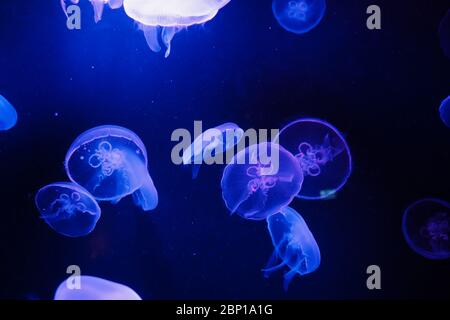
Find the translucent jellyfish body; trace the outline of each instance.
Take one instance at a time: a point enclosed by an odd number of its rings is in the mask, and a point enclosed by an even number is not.
[[[263,143],[251,146],[239,152],[226,167],[224,170],[221,183],[222,191],[222,196],[227,207],[233,215],[235,212],[245,219],[254,220],[261,220],[265,219],[269,216],[278,212],[284,207],[288,205],[298,193],[302,187],[303,177],[302,170],[293,155],[277,144],[269,143]]]
[[[126,14],[138,23],[143,31],[148,44],[152,51],[159,52],[161,49],[159,38],[159,34],[161,34],[161,41],[167,48],[164,56],[168,57],[171,50],[171,42],[176,33],[186,27],[198,24],[202,24],[214,18],[220,9],[230,2],[230,0],[155,0],[151,1],[145,0],[125,0],[123,4]]]
[[[272,4],[273,14],[281,26],[288,31],[298,34],[306,33],[316,27],[322,19],[326,10],[326,0],[274,0]]]
[[[106,5],[107,5],[112,9],[116,9],[122,7],[124,0],[89,0],[91,3],[94,10],[94,16],[95,22],[99,22],[101,20],[103,13],[105,4]],[[80,0],[60,0],[64,13],[67,15],[67,6],[70,4],[78,4]]]
[[[192,164],[192,178],[194,179],[197,177],[200,165],[204,162],[214,161],[214,157],[225,153],[239,143],[243,136],[244,132],[240,127],[233,123],[226,123],[211,129],[209,129],[197,137],[191,145],[183,151],[183,164],[187,165]]]
[[[446,126],[449,127],[450,127],[450,97],[449,95],[441,104],[439,110],[441,119]]]
[[[289,207],[285,207],[280,212],[267,218],[268,228],[272,241],[274,247],[274,251],[267,265],[263,270],[265,277],[268,277],[271,273],[284,267],[287,267],[291,270],[284,274],[284,287],[286,291],[290,283],[296,274],[303,276],[313,272],[319,267],[321,259],[320,251],[315,239],[301,215],[293,209]]]
[[[84,187],[99,201],[109,201],[116,203],[126,196],[132,194],[136,205],[140,206],[146,211],[156,208],[158,201],[158,194],[147,168],[148,161],[146,148],[140,138],[133,132],[123,127],[107,125],[91,129],[80,135],[71,146],[65,158],[65,166],[67,174],[72,181]]]
[[[55,293],[54,300],[142,300],[140,296],[132,289],[127,286],[117,283],[96,277],[88,276],[79,276],[79,278],[72,276],[60,284]]]
[[[8,130],[15,126],[17,122],[17,113],[14,107],[1,95],[0,96],[0,130]]]
[[[450,204],[444,201],[436,199],[424,199],[416,202],[409,206],[405,211],[403,217],[402,228],[405,239],[412,250],[425,258],[437,260],[450,258]]]
[[[67,183],[63,182],[48,185],[39,190],[35,197],[35,202],[41,216],[50,227],[60,234],[70,237],[78,237],[87,235],[93,231],[101,215],[101,210],[94,198],[90,195],[88,191],[74,183]]]
[[[304,182],[298,197],[305,199],[323,199],[331,196],[344,186],[351,173],[352,162],[349,148],[345,140],[340,132],[330,124],[324,121],[316,119],[299,119],[289,124],[282,129],[275,140],[293,154],[294,154],[302,169],[304,176]]]
[[[446,14],[441,21],[441,22],[439,26],[439,32],[440,44],[443,51],[446,56],[450,59],[450,10],[448,10]]]

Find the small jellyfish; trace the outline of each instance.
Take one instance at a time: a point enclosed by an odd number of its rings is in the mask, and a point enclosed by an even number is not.
[[[12,105],[1,95],[0,96],[0,130],[1,130],[5,131],[10,129],[16,125],[18,116],[16,111]]]
[[[278,212],[284,207],[288,205],[298,193],[302,187],[303,177],[302,171],[294,156],[282,147],[276,144],[264,142],[260,144],[251,146],[239,152],[225,168],[223,174],[221,183],[223,200],[232,214],[236,213],[245,219],[254,220],[261,220],[265,219],[269,216]]]
[[[242,138],[244,134],[243,130],[233,123],[226,123],[206,131],[197,137],[191,145],[183,151],[183,164],[187,165],[192,163],[192,178],[195,179],[198,175],[200,166],[204,161],[207,162],[214,159],[217,155],[223,154],[234,147]]]
[[[317,26],[324,16],[326,9],[326,0],[274,0],[272,4],[272,9],[275,17],[281,26],[288,31],[298,34],[303,34],[308,32]]]
[[[142,300],[140,296],[132,289],[127,286],[97,277],[89,276],[82,276],[76,277],[70,277],[62,282],[58,287],[53,300]]]
[[[161,34],[161,41],[166,47],[165,57],[169,57],[171,50],[171,42],[176,33],[183,29],[193,25],[203,24],[215,17],[219,10],[229,3],[231,0],[155,0],[151,1],[145,0],[125,0],[123,4],[126,14],[131,18],[137,22],[144,33],[147,43],[152,51],[159,52],[161,49],[159,38],[159,34]]]
[[[285,207],[280,212],[267,218],[268,228],[274,248],[272,256],[263,271],[266,278],[273,272],[286,266],[291,270],[284,274],[284,287],[286,291],[290,283],[295,275],[298,274],[302,276],[313,272],[319,267],[321,259],[320,251],[315,239],[301,215],[293,209],[289,207]]]
[[[50,227],[60,234],[70,237],[79,237],[87,235],[93,231],[101,215],[101,210],[97,203],[87,190],[74,183],[61,182],[48,185],[39,190],[35,198],[35,202],[41,216]]]
[[[443,51],[446,56],[450,59],[450,10],[448,10],[446,14],[442,20],[439,26],[439,31],[440,44]]]
[[[324,121],[316,119],[299,119],[285,126],[280,132],[275,141],[294,154],[302,169],[304,176],[304,183],[298,197],[304,199],[311,199],[311,200],[332,198],[334,194],[344,186],[351,173],[352,162],[349,148],[345,140],[340,132],[330,124]]]
[[[449,95],[441,104],[439,110],[441,119],[446,126],[449,127],[450,127],[450,97]]]
[[[155,209],[158,202],[158,194],[147,168],[148,160],[146,148],[140,138],[134,132],[122,127],[109,125],[105,125],[88,130],[79,136],[70,147],[65,159],[65,168],[70,180],[84,187],[99,201],[110,201],[117,204],[124,196],[132,195],[136,205],[140,206],[146,211]]]
[[[450,204],[444,201],[436,199],[422,199],[409,206],[404,212],[402,226],[403,234],[407,243],[413,251],[426,258],[435,260],[450,259]]]

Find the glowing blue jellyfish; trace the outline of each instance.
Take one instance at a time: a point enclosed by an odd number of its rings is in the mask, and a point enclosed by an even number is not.
[[[221,183],[222,191],[222,196],[227,207],[233,215],[235,212],[245,219],[254,220],[261,220],[265,219],[269,216],[278,212],[284,207],[288,205],[298,193],[302,187],[303,175],[300,167],[293,155],[277,144],[269,143],[263,143],[251,146],[239,152],[226,167],[224,170]]]
[[[102,17],[104,9],[104,6],[108,4],[111,9],[117,9],[121,7],[124,1],[125,0],[89,0],[91,3],[93,7],[94,11],[94,18],[96,23],[100,21]],[[60,0],[64,13],[67,15],[67,4],[69,3],[74,4],[78,4],[80,0]]]
[[[146,148],[140,138],[133,132],[123,127],[107,125],[91,129],[80,135],[71,146],[66,156],[65,167],[70,180],[84,187],[99,201],[109,201],[116,203],[126,196],[132,194],[135,204],[142,207],[146,211],[156,208],[158,201],[158,194],[147,168],[148,161]]]
[[[329,123],[316,119],[299,119],[289,124],[282,129],[275,140],[293,154],[294,154],[302,169],[304,176],[304,183],[298,197],[305,199],[322,199],[331,197],[340,189],[344,186],[350,175],[352,166],[350,150],[345,140],[340,132]]]
[[[274,0],[272,4],[273,14],[281,26],[288,31],[298,34],[306,33],[316,27],[322,19],[326,10],[326,0]]]
[[[321,260],[320,250],[315,239],[301,215],[293,209],[289,207],[284,207],[281,212],[271,216],[267,220],[268,228],[272,241],[274,247],[274,251],[267,265],[263,270],[265,277],[269,277],[271,273],[284,267],[288,267],[291,270],[284,274],[284,287],[286,291],[290,283],[296,274],[303,276],[313,272],[319,267]]]
[[[442,20],[439,27],[439,35],[441,47],[445,55],[449,58],[450,58],[450,10],[448,10],[446,14]]]
[[[8,130],[15,126],[17,122],[17,113],[13,106],[1,95],[0,96],[0,130]]]
[[[240,127],[233,123],[226,123],[211,129],[209,129],[197,137],[191,145],[183,151],[183,164],[187,165],[192,163],[192,178],[194,179],[197,177],[200,166],[203,162],[210,164],[214,163],[216,156],[223,154],[232,149],[242,139],[244,132]]]
[[[127,286],[100,278],[91,276],[80,276],[79,278],[72,276],[60,284],[55,293],[54,300],[142,300],[140,296],[132,289]],[[75,282],[79,281],[79,283]]]
[[[78,237],[87,235],[93,231],[101,215],[101,210],[97,203],[87,190],[73,183],[62,182],[48,185],[39,190],[35,198],[35,202],[41,216],[52,229],[61,234],[70,237]]]
[[[447,127],[450,127],[450,97],[449,95],[441,104],[439,110],[441,119]]]
[[[137,22],[143,31],[148,44],[152,51],[159,52],[161,49],[159,38],[159,34],[161,34],[161,41],[166,47],[165,57],[170,56],[171,46],[171,42],[176,33],[185,28],[193,25],[202,24],[214,18],[220,9],[229,3],[231,0],[155,0],[151,1],[145,0],[125,0],[123,4],[126,14],[131,18]]]
[[[450,204],[444,201],[436,199],[422,199],[409,206],[404,212],[402,226],[404,236],[406,241],[412,250],[422,256],[429,259],[438,260],[446,259],[450,258]]]

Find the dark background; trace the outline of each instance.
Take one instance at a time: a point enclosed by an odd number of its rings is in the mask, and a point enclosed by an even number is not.
[[[273,17],[270,0],[232,0],[212,22],[178,33],[173,42],[173,51],[169,58],[150,52],[142,34],[122,10],[113,11],[106,9],[101,23],[95,26],[89,1],[82,1],[82,31],[69,31],[58,1],[32,1],[2,0],[0,8],[0,93],[13,103],[19,114],[19,123],[12,130],[0,133],[0,215],[0,298],[29,299],[51,299],[57,286],[67,277],[65,271],[68,265],[79,264],[83,274],[98,276],[130,286],[146,299],[356,299],[450,298],[450,261],[429,261],[411,252],[400,231],[403,209],[421,197],[434,197],[449,200],[450,129],[441,124],[438,112],[439,102],[449,94],[450,62],[440,50],[437,31],[440,20],[450,7],[448,1],[397,1],[329,0],[326,16],[317,28],[301,37],[282,30]],[[205,127],[232,121],[244,128],[278,128],[301,116],[317,117],[331,122],[345,134],[352,151],[354,166],[352,177],[334,200],[316,202],[297,200],[291,205],[302,214],[314,234],[322,252],[322,264],[316,272],[293,282],[288,292],[282,290],[282,271],[265,280],[260,271],[273,250],[264,222],[253,222],[229,215],[221,197],[220,180],[223,166],[202,166],[198,180],[192,181],[189,169],[173,165],[170,159],[172,131],[177,128],[193,129],[193,120],[203,120]],[[40,218],[34,204],[34,195],[39,188],[49,183],[67,180],[63,167],[64,154],[73,140],[86,129],[103,124],[122,125],[136,132],[146,144],[150,159],[150,172],[160,193],[160,204],[154,212],[143,214],[128,197],[116,206],[102,203],[102,217],[93,234],[83,238],[71,239],[56,234]],[[369,31],[366,27],[366,7],[374,2],[382,8],[382,31]],[[366,287],[366,267],[372,264],[380,265],[382,273],[382,291],[369,291]]]

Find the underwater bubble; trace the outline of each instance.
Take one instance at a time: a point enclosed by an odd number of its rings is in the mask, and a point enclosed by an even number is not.
[[[79,288],[76,287],[72,281],[77,281],[76,277],[72,276],[60,284],[55,293],[54,300],[142,300],[140,296],[132,289],[127,286],[107,280],[91,276],[79,276]]]
[[[441,119],[446,126],[449,127],[450,127],[450,97],[449,95],[441,104],[439,110]]]
[[[213,160],[214,157],[225,153],[239,143],[245,133],[240,127],[233,123],[226,123],[213,128],[209,129],[197,137],[191,145],[183,151],[183,164],[187,165],[192,163],[192,178],[194,179],[198,176],[198,172],[201,164],[210,160]]]
[[[272,9],[275,17],[281,26],[288,31],[298,34],[307,33],[318,25],[324,16],[326,9],[326,0],[274,0],[272,4]]]
[[[105,125],[88,130],[79,136],[70,147],[65,158],[65,168],[70,180],[84,187],[99,201],[110,201],[117,204],[124,196],[132,195],[136,205],[146,211],[156,209],[158,202],[158,194],[147,168],[148,160],[146,148],[140,138],[134,133],[126,128],[110,125]]]
[[[265,219],[269,216],[278,212],[284,207],[288,205],[298,193],[302,187],[303,177],[302,171],[294,156],[279,145],[265,142],[260,144],[251,146],[239,152],[226,167],[224,170],[221,183],[223,200],[232,214],[235,213],[246,219],[253,220],[261,220]]]
[[[87,235],[93,231],[101,215],[101,210],[96,201],[88,191],[78,185],[73,183],[62,182],[48,185],[40,189],[36,195],[35,202],[41,216],[50,227],[60,234],[70,237],[79,237]]]
[[[403,217],[402,228],[405,239],[412,250],[425,258],[437,260],[446,259],[450,258],[450,203],[437,199],[422,199],[410,205],[405,211]]]
[[[303,276],[316,270],[320,266],[321,257],[319,248],[315,239],[301,215],[293,209],[289,207],[284,207],[281,212],[271,216],[267,220],[268,228],[274,248],[273,253],[266,266],[263,270],[265,277],[268,277],[271,273],[284,267],[291,269],[284,274],[284,287],[286,291],[290,283],[296,274]]]
[[[446,56],[450,59],[450,10],[448,10],[446,14],[442,20],[439,26],[439,31],[440,44],[443,51]]]
[[[18,116],[16,111],[14,107],[1,95],[0,96],[0,130],[5,130],[5,131],[10,129],[16,125]]]
[[[161,50],[160,41],[166,48],[165,56],[168,57],[171,51],[171,42],[176,33],[185,28],[193,25],[205,23],[215,17],[219,10],[229,3],[231,0],[155,0],[151,1],[145,0],[125,0],[123,4],[126,14],[138,23],[143,31],[148,44],[152,51],[157,52]],[[161,41],[159,39],[160,35]]]
[[[323,199],[331,197],[344,186],[350,176],[352,168],[352,163],[350,151],[347,143],[340,132],[332,125],[322,120],[305,118],[307,119],[299,119],[285,126],[280,132],[275,141],[294,154],[302,169],[304,176],[304,182],[298,197],[305,199]]]

